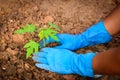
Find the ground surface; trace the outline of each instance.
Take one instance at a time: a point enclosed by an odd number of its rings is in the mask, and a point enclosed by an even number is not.
[[[77,75],[61,75],[43,70],[39,69],[38,68],[34,66],[34,62],[31,58],[27,60],[25,58],[25,50],[22,48],[25,43],[30,39],[34,39],[34,40],[38,41],[37,35],[31,35],[27,34],[23,35],[14,35],[14,30],[18,29],[24,25],[28,23],[37,24],[37,26],[41,26],[49,22],[50,21],[55,23],[60,26],[61,30],[60,33],[68,33],[75,34],[83,32],[86,29],[91,25],[97,22],[101,19],[103,19],[106,15],[110,13],[112,9],[116,7],[116,5],[120,3],[120,0],[0,0],[0,80],[85,80],[89,79],[91,80],[93,79],[81,77]],[[117,47],[120,43],[120,34],[119,34],[115,36],[114,35],[112,42],[103,45],[99,45],[78,50],[77,53],[83,52],[82,53],[94,51],[103,51],[112,47]],[[119,76],[107,76],[106,74],[106,76],[102,78],[96,80],[119,80],[120,78]]]

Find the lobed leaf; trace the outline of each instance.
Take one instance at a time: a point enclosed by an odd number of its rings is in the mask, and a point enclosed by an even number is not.
[[[33,53],[33,49],[29,48],[28,47],[26,55],[26,59],[28,59],[31,54]]]
[[[51,34],[57,34],[58,32],[49,28],[46,30],[46,33]]]
[[[35,31],[36,25],[28,24],[26,24],[23,28],[15,31],[14,33],[17,34],[23,34],[27,32],[33,33]]]
[[[54,35],[50,35],[51,38],[57,41],[59,41],[58,37]]]
[[[52,22],[47,23],[51,26],[50,27],[54,28],[58,30],[60,30],[60,29],[57,25],[52,23]]]
[[[20,30],[17,30],[13,33],[18,34],[24,34],[26,32],[22,29],[18,29]]]
[[[33,33],[35,31],[36,25],[27,24],[26,26],[28,27],[28,32]]]
[[[40,27],[38,30],[39,31],[43,30],[44,29]]]
[[[23,48],[27,48],[27,50],[25,51],[27,51],[26,55],[26,59],[33,53],[38,52],[39,46],[40,45],[36,42],[32,40],[31,40],[23,46],[25,47]]]
[[[38,36],[40,39],[40,40],[44,39],[44,30],[40,31],[42,32],[39,32]]]

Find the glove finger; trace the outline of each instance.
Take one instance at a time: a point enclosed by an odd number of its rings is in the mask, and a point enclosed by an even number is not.
[[[70,36],[70,34],[62,33],[64,34],[56,34],[56,35],[60,41],[61,42],[65,40],[63,39],[67,39],[65,38]],[[71,33],[71,35],[72,35],[72,34]]]
[[[32,59],[37,62],[39,62],[38,59],[38,57],[37,56],[33,56]]]
[[[33,56],[41,57],[46,58],[47,54],[46,52],[41,52],[33,54]]]
[[[44,64],[36,63],[35,65],[40,68],[42,69],[49,70],[50,70],[50,67],[48,65]]]
[[[47,53],[53,51],[54,49],[55,48],[51,48],[47,47],[48,48],[43,48],[42,51]]]
[[[39,62],[43,64],[48,64],[47,60],[46,59],[46,58],[35,57],[35,55],[32,59],[37,62]]]
[[[40,63],[41,62],[43,64],[48,64],[48,63],[47,59],[43,58],[40,58],[38,59]]]
[[[56,35],[59,39],[63,39],[64,35],[65,34],[56,34]]]

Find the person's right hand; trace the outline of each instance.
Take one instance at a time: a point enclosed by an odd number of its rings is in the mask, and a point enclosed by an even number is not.
[[[103,43],[109,42],[111,39],[112,38],[109,33],[105,28],[103,21],[98,22],[97,24],[93,25],[81,34],[71,35],[73,34],[57,34],[56,36],[58,37],[59,41],[56,41],[51,38],[48,40],[46,40],[46,42],[47,44],[52,42],[56,42],[60,43],[60,46],[56,46],[55,48],[59,48],[71,50],[74,50],[88,46],[90,46]],[[41,41],[40,43],[41,47],[43,45],[43,41]]]

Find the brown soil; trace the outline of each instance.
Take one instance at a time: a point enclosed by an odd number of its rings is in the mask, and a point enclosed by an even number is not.
[[[30,39],[35,39],[33,40],[39,41],[36,34],[32,35],[27,34],[23,35],[14,35],[14,31],[19,28],[28,23],[37,24],[37,26],[41,26],[51,21],[55,23],[60,26],[61,30],[60,33],[68,33],[75,34],[83,32],[86,29],[91,25],[97,22],[101,19],[102,19],[111,12],[112,9],[116,7],[116,5],[120,3],[120,0],[0,0],[0,80],[88,80],[86,79],[95,80],[97,79],[93,79],[89,78],[81,77],[77,75],[62,75],[54,73],[49,72],[35,67],[34,62],[30,57],[27,61],[27,59],[25,59],[25,50],[23,49],[23,45]],[[78,53],[90,52],[95,51],[103,51],[112,47],[117,47],[120,43],[120,34],[114,36],[112,42],[102,45],[92,46],[94,47],[89,47],[75,51]],[[119,80],[120,78],[119,76],[105,76],[105,77],[98,79],[97,80]]]

